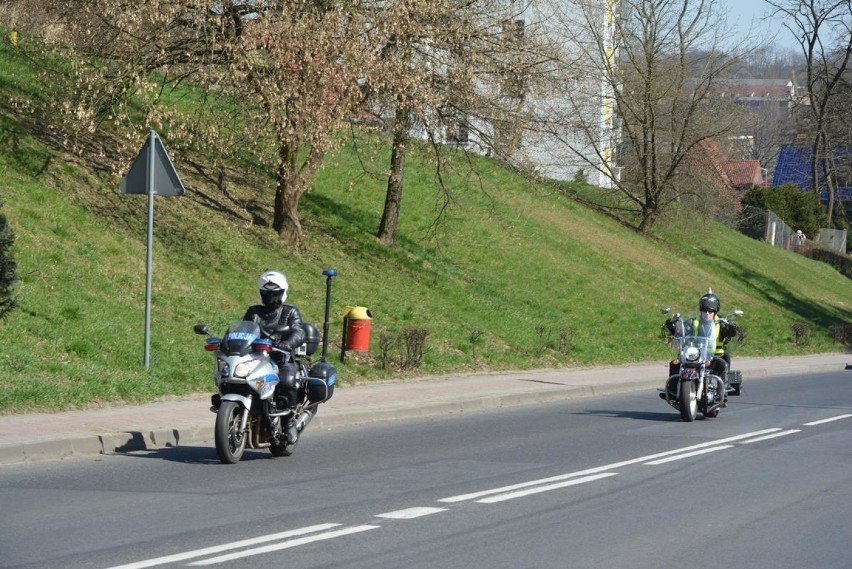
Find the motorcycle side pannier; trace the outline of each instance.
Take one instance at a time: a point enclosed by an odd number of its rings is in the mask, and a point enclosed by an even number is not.
[[[311,403],[319,403],[327,401],[332,397],[336,380],[336,368],[331,364],[325,362],[321,362],[311,367],[307,383],[307,391],[308,397]]]

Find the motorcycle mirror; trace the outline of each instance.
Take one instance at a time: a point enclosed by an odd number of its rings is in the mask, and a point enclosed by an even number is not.
[[[209,335],[209,331],[208,327],[204,324],[196,324],[193,329],[196,334],[203,335]]]
[[[663,314],[667,314],[669,313],[671,309],[667,306],[663,306],[662,308],[661,306],[661,313]]]
[[[745,313],[741,310],[734,310],[732,313],[733,316],[741,317]]]

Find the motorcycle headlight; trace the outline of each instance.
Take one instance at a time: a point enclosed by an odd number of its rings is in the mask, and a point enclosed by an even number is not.
[[[697,361],[699,357],[699,349],[694,346],[689,346],[685,352],[686,360],[692,362]]]
[[[249,376],[261,362],[261,360],[250,360],[243,362],[239,363],[234,369],[234,376],[242,378],[245,378]]]

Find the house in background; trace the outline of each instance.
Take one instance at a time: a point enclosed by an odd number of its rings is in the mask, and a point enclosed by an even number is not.
[[[803,191],[809,191],[813,189],[811,170],[812,147],[808,145],[796,144],[786,144],[781,147],[776,164],[772,182],[772,186],[776,187],[789,183],[794,183]],[[846,146],[837,146],[832,149],[832,160],[836,181],[835,198],[839,201],[848,203],[852,202],[852,147]],[[828,201],[827,187],[823,185],[820,189],[820,200],[824,202]],[[821,179],[824,173],[821,163],[818,168]]]
[[[729,181],[735,192],[740,193],[746,192],[754,187],[764,187],[767,185],[764,174],[765,170],[760,165],[759,160],[730,160],[726,162],[724,167]]]
[[[788,113],[797,97],[797,89],[793,81],[782,79],[771,79],[749,78],[748,79],[726,80],[719,81],[713,88],[714,93],[721,98],[729,100],[738,105],[755,110],[763,108],[776,109]]]
[[[688,161],[691,174],[700,178],[703,184],[708,185],[718,190],[732,192],[738,196],[754,187],[762,187],[767,186],[764,175],[765,171],[758,160],[730,160],[722,146],[712,139],[707,139],[700,143]]]

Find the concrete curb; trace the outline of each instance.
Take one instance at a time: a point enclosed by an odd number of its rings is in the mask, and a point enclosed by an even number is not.
[[[69,437],[0,445],[0,465],[107,454],[114,454],[213,443],[213,417],[212,412],[210,423],[203,425],[186,425],[181,427],[96,433]],[[600,386],[571,386],[567,388],[500,396],[471,397],[452,400],[341,412],[330,414],[318,414],[311,426],[328,429],[382,422],[416,419],[443,415],[469,413],[493,409],[548,403],[590,396],[613,394],[652,388],[660,381]]]

